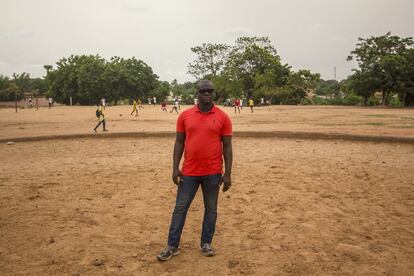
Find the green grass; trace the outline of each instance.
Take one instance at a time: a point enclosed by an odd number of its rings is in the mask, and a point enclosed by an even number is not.
[[[381,114],[370,114],[368,115],[364,115],[368,117],[383,118],[396,117],[395,115]]]
[[[386,123],[380,122],[368,122],[370,123],[366,123],[366,125],[378,126],[382,126],[386,125]]]
[[[414,129],[414,125],[398,125],[396,126],[391,126],[391,128],[395,128],[410,129]]]
[[[409,120],[414,120],[414,117],[413,117],[404,116],[400,117],[400,119]]]
[[[322,124],[318,124],[316,125],[327,126],[355,126],[360,125],[362,124],[350,123],[336,123],[338,124],[332,123],[320,123]]]

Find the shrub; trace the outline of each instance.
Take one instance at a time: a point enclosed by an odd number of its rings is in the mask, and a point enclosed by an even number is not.
[[[393,107],[401,107],[401,103],[398,97],[393,97],[390,102],[389,105]]]
[[[351,106],[354,105],[359,105],[362,101],[363,100],[362,97],[354,94],[350,94],[348,95],[342,99],[342,104],[345,105]]]
[[[380,104],[379,99],[378,99],[375,97],[370,97],[368,101],[368,106],[373,106],[378,105]]]

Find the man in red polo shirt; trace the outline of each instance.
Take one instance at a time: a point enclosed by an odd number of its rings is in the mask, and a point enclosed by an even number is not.
[[[224,192],[228,190],[231,186],[232,152],[232,124],[228,115],[213,104],[214,88],[212,82],[208,80],[200,80],[197,86],[198,105],[181,113],[177,120],[176,135],[173,157],[173,169],[172,180],[178,186],[175,206],[169,230],[167,248],[157,256],[158,260],[163,261],[169,260],[172,256],[179,254],[179,243],[187,212],[200,185],[202,189],[205,210],[200,244],[203,255],[208,256],[215,256],[211,244],[214,235],[217,216],[217,206],[219,190],[222,183]],[[183,166],[181,171],[178,169],[183,152],[185,153]],[[223,175],[223,156],[225,165],[225,170]]]

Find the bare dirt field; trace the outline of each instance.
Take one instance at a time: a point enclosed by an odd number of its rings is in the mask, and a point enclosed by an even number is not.
[[[410,275],[414,269],[414,147],[410,144],[271,138],[234,138],[233,186],[228,192],[220,194],[217,230],[213,244],[218,254],[212,258],[203,257],[198,249],[203,211],[202,197],[197,195],[189,212],[182,239],[180,255],[165,263],[159,263],[155,257],[165,246],[169,222],[175,199],[176,186],[170,180],[174,139],[170,137],[117,138],[99,134],[92,138],[22,142],[11,145],[0,143],[0,275],[237,275],[244,274],[267,275]],[[258,108],[254,114],[231,115],[235,131],[267,131],[278,130],[344,133],[414,137],[414,110],[317,107],[282,107]],[[0,138],[90,133],[95,123],[93,107],[58,107],[51,110],[20,110],[17,116],[8,109],[0,110]],[[158,109],[147,106],[137,119],[128,115],[129,107],[112,107],[106,110],[110,132],[151,131],[174,131],[176,115],[161,113]]]
[[[266,107],[256,107],[253,115],[246,107],[241,114],[234,114],[234,109],[230,107],[220,107],[228,112],[232,119],[235,131],[288,131],[303,132],[336,133],[363,135],[401,136],[414,138],[414,109],[395,109],[329,106],[271,106],[270,110]],[[76,106],[72,107],[59,106],[51,109],[46,108],[34,109],[22,109],[16,114],[12,108],[0,109],[0,139],[19,137],[74,134],[85,134],[92,133],[92,129],[96,125],[95,106],[83,107]],[[120,106],[108,107],[105,111],[108,127],[110,133],[161,131],[174,131],[177,114],[163,113],[159,106],[147,106],[140,113],[138,117],[130,116],[131,106]],[[183,106],[183,110],[190,106]]]

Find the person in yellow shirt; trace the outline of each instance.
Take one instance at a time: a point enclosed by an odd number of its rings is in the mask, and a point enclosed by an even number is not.
[[[250,98],[248,102],[251,110],[251,113],[253,113],[254,102],[253,99]]]
[[[136,100],[133,100],[133,109],[131,113],[131,116],[135,111],[136,113],[135,117],[139,116],[138,115],[137,102]]]
[[[139,110],[145,108],[142,106],[142,102],[141,99],[138,99],[138,106]]]
[[[98,123],[94,129],[93,128],[94,132],[97,132],[97,129],[102,123],[103,127],[103,131],[106,132],[107,130],[105,126],[105,117],[103,113],[103,106],[99,103],[97,104],[96,116],[98,119]]]

